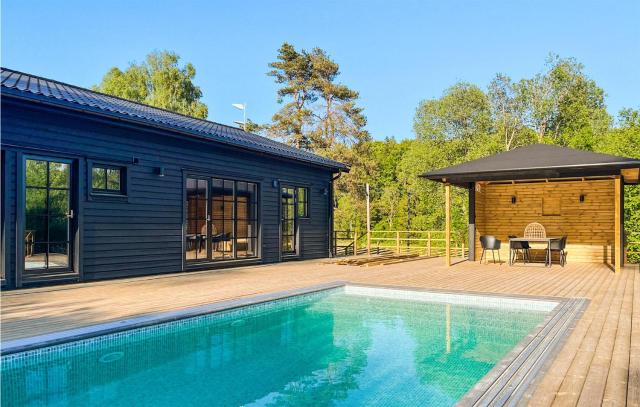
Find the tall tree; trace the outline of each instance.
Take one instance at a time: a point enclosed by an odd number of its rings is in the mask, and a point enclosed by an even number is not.
[[[593,149],[596,143],[596,138],[604,132],[610,124],[611,120],[604,103],[604,91],[591,79],[586,76],[583,65],[571,58],[561,58],[553,54],[547,61],[547,70],[529,79],[523,79],[518,84],[518,89],[527,104],[527,124],[533,128],[537,135],[538,142],[550,142],[585,149]]]
[[[507,151],[516,147],[531,143],[530,132],[525,126],[526,98],[521,93],[518,85],[513,83],[509,76],[502,74],[497,74],[488,87],[488,97],[490,101],[493,125],[494,129],[498,136],[502,138],[504,145],[504,150]]]
[[[335,214],[337,222],[341,227],[350,224],[361,224],[364,201],[364,186],[372,170],[372,161],[370,157],[370,134],[365,130],[366,120],[361,107],[357,106],[358,93],[338,81],[340,72],[338,63],[331,59],[324,50],[317,48],[310,50],[296,50],[292,44],[284,43],[278,51],[277,60],[269,64],[271,69],[268,73],[280,87],[278,91],[278,102],[283,105],[264,128],[268,136],[280,139],[291,145],[309,150],[350,165],[351,169],[349,173],[342,176],[336,184],[336,198],[340,204]]]
[[[150,53],[142,64],[131,63],[124,71],[116,67],[111,68],[104,76],[100,84],[93,86],[93,89],[108,94],[198,118],[206,118],[208,114],[208,107],[201,101],[202,93],[201,89],[193,83],[196,73],[194,66],[189,62],[182,67],[178,66],[180,58],[175,52],[164,51]]]
[[[277,61],[270,63],[269,67],[273,69],[266,74],[274,77],[277,84],[281,85],[277,92],[279,104],[284,103],[283,107],[273,115],[272,123],[265,126],[269,135],[272,137],[281,139],[286,142],[299,148],[310,148],[311,144],[308,133],[307,127],[312,125],[312,112],[309,105],[316,101],[318,97],[312,83],[313,70],[310,55],[302,49],[299,53],[292,44],[284,43],[278,51]]]
[[[268,135],[282,139],[289,144],[319,152],[331,153],[331,149],[338,144],[352,145],[369,140],[370,136],[365,129],[366,119],[361,110],[356,104],[359,94],[345,85],[337,82],[339,74],[339,65],[329,57],[324,50],[317,48],[307,51],[303,49],[298,52],[292,44],[284,43],[278,51],[277,61],[268,64],[273,69],[267,74],[275,78],[276,83],[282,85],[278,90],[278,102],[284,105],[272,118],[272,123],[266,126]]]
[[[421,102],[417,108],[414,120],[414,130],[418,139],[435,141],[440,146],[447,142],[451,148],[445,149],[443,153],[449,154],[448,161],[453,163],[457,160],[479,156],[486,152],[493,152],[500,149],[495,140],[488,138],[492,130],[491,110],[489,100],[484,91],[477,86],[462,82],[454,85],[445,91],[442,97]]]
[[[311,139],[316,149],[329,149],[338,143],[346,144],[350,146],[360,142],[369,140],[369,134],[364,128],[366,124],[366,118],[363,114],[363,109],[357,106],[356,102],[359,97],[359,93],[340,83],[335,83],[339,73],[339,65],[334,61],[321,48],[314,48],[310,54],[312,73],[311,83],[313,88],[317,93],[322,104],[320,109],[314,109],[314,117],[317,121],[317,126],[311,132]]]

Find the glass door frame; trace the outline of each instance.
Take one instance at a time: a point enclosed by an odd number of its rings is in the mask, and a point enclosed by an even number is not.
[[[184,263],[188,265],[207,263],[211,261],[212,254],[211,253],[210,235],[211,225],[211,199],[210,192],[211,184],[210,177],[202,175],[190,175],[184,176],[183,187],[184,216],[183,239],[183,255]],[[192,179],[196,181],[196,191],[198,188],[198,181],[205,181],[206,184],[205,189],[205,231],[204,239],[205,244],[204,257],[193,259],[187,259],[187,252],[186,239],[189,234],[188,229],[190,220],[198,221],[198,218],[189,218],[187,199],[187,190],[188,192],[187,184],[189,179]],[[196,253],[202,243],[202,236],[195,239]]]
[[[288,183],[280,183],[279,188],[279,193],[280,211],[279,216],[280,220],[279,224],[280,246],[280,254],[282,258],[294,258],[300,256],[299,219],[297,207],[298,207],[297,190],[299,185]],[[293,190],[293,207],[292,211],[293,217],[289,220],[293,220],[293,234],[288,236],[292,236],[293,250],[291,251],[285,251],[283,246],[285,236],[283,233],[284,217],[283,189],[289,189]]]
[[[251,262],[262,261],[262,222],[262,215],[261,211],[262,203],[262,184],[260,180],[224,173],[217,173],[184,170],[182,187],[183,217],[182,253],[183,263],[183,270],[197,268],[210,267],[216,264]],[[195,259],[187,259],[187,248],[186,238],[188,234],[188,222],[187,185],[187,179],[206,180],[207,184],[207,191],[206,228],[207,232],[206,257]],[[231,258],[215,259],[213,243],[211,239],[215,219],[214,215],[213,184],[213,179],[221,179],[224,186],[224,181],[233,181],[233,216],[230,220],[233,224]],[[239,219],[236,213],[237,207],[237,185],[242,182],[255,184],[255,219],[251,219],[255,224],[256,230],[253,238],[255,245],[255,256],[238,257],[237,236],[237,223]]]
[[[17,177],[16,191],[17,195],[16,226],[17,237],[16,246],[16,287],[21,287],[23,283],[51,281],[67,279],[79,279],[80,275],[78,234],[79,226],[79,209],[78,192],[79,184],[78,179],[79,169],[78,160],[65,156],[18,153],[16,161],[17,165]],[[68,210],[71,215],[68,219],[68,244],[67,267],[34,269],[28,272],[25,266],[25,242],[24,235],[26,227],[26,195],[27,191],[26,172],[26,165],[28,160],[42,161],[69,164]],[[46,185],[48,191],[51,185]]]

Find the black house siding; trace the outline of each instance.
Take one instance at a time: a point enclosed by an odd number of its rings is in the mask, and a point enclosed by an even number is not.
[[[325,257],[329,254],[329,195],[324,191],[331,187],[332,172],[328,169],[242,150],[214,143],[189,139],[175,133],[94,117],[88,114],[2,98],[2,147],[5,162],[3,167],[6,237],[4,255],[8,278],[16,275],[16,230],[20,156],[27,154],[59,156],[75,159],[77,164],[76,182],[79,188],[77,221],[79,225],[78,242],[81,280],[93,280],[125,276],[176,272],[183,269],[183,223],[184,215],[183,182],[185,175],[190,173],[250,180],[260,183],[260,245],[261,263],[280,261],[279,188],[273,186],[274,180],[308,186],[310,193],[310,218],[300,221],[300,258],[307,259]],[[88,191],[87,167],[93,161],[122,165],[127,167],[127,200],[92,199]],[[158,176],[158,167],[165,167],[165,177]]]

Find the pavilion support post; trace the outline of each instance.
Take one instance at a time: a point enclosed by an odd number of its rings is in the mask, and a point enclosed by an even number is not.
[[[447,266],[451,266],[451,249],[450,245],[451,229],[451,185],[447,183],[445,186],[445,254]]]
[[[475,261],[475,183],[471,182],[473,183],[469,183],[468,192],[468,197],[469,201],[468,206],[469,213],[468,214],[468,261]],[[463,255],[464,258],[464,252]]]
[[[367,252],[368,256],[371,256],[371,227],[370,204],[370,188],[368,183],[366,183],[366,205],[367,237]]]
[[[623,220],[622,211],[622,180],[620,176],[616,176],[614,180],[614,200],[615,204],[614,227],[614,267],[615,273],[620,273],[623,261],[622,238],[622,224]]]

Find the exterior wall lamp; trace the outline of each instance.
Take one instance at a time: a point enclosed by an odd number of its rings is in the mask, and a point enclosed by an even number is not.
[[[517,202],[517,198],[516,196],[512,196],[511,199],[511,203],[514,204]]]
[[[585,201],[586,196],[585,194],[581,194],[579,198],[579,200],[581,203]]]

